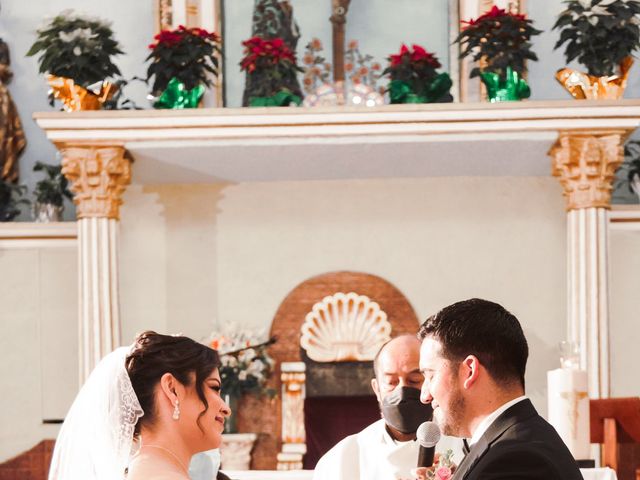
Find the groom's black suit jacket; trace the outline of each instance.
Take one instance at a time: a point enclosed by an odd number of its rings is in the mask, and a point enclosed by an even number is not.
[[[552,426],[545,421],[537,412],[530,401],[526,399],[519,402],[509,408],[498,417],[465,457],[458,467],[452,480],[491,480],[495,479],[550,480],[582,480],[582,476],[576,463],[568,449]]]

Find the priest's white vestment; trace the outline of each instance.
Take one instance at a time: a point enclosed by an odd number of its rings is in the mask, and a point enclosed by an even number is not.
[[[339,442],[320,459],[315,469],[313,480],[387,480],[412,479],[410,471],[416,467],[419,447],[418,441],[398,442],[393,439],[386,430],[384,420],[380,419],[360,432],[347,437]]]

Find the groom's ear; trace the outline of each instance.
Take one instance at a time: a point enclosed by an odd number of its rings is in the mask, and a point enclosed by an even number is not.
[[[469,355],[461,362],[460,367],[459,375],[463,380],[463,387],[467,389],[471,388],[477,382],[480,371],[480,363],[478,358],[474,355]]]

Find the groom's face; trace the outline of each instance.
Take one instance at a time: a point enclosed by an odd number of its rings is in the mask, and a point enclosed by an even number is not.
[[[423,340],[420,351],[420,369],[424,377],[424,381],[421,391],[421,401],[432,405],[434,419],[439,426],[443,434],[451,436],[466,437],[468,433],[465,427],[465,399],[458,381],[458,364],[445,359],[442,355],[442,345],[436,340],[428,336]]]

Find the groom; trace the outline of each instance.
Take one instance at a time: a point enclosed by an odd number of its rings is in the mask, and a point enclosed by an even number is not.
[[[470,450],[456,470],[453,480],[499,479],[581,480],[582,476],[571,454],[554,429],[536,411],[531,402],[524,394],[524,379],[528,350],[527,342],[517,318],[499,305],[482,299],[471,299],[450,305],[425,321],[417,335],[422,341],[420,356],[420,367],[425,379],[422,387],[421,402],[432,404],[435,420],[444,434],[469,439]],[[427,472],[423,470],[417,473],[422,479]]]

